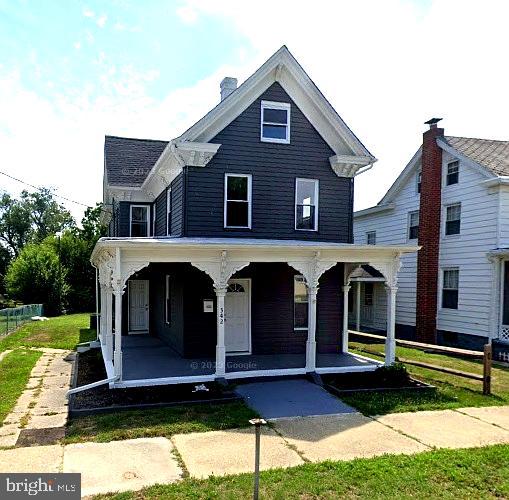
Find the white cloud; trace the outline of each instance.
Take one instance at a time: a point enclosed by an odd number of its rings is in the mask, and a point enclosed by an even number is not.
[[[184,6],[177,9],[176,12],[178,16],[184,24],[191,25],[195,24],[197,22],[198,16],[197,12],[192,6],[188,5],[189,6]]]
[[[105,25],[107,21],[107,15],[103,14],[97,18],[96,22],[99,27],[103,28]]]
[[[83,16],[86,17],[93,18],[95,15],[95,13],[91,10],[87,8],[86,7],[83,11]]]

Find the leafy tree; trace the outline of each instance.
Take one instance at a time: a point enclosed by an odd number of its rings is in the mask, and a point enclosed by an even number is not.
[[[44,313],[48,315],[60,314],[65,303],[69,288],[66,282],[66,270],[60,264],[57,253],[53,245],[44,242],[39,244],[31,243],[26,245],[21,251],[18,257],[10,263],[5,280],[6,289],[9,294],[21,300],[25,303],[43,303]]]
[[[9,252],[16,257],[20,252],[23,247],[30,239],[32,229],[29,210],[27,204],[10,196],[8,193],[3,193],[0,198],[0,241],[5,245]]]
[[[11,260],[11,255],[9,251],[8,251],[6,247],[0,245],[0,294],[3,295],[5,294],[5,286],[4,281],[8,266]]]

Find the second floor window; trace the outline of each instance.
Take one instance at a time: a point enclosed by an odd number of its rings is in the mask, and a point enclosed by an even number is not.
[[[172,192],[171,187],[168,187],[167,191],[166,202],[167,211],[166,218],[167,231],[167,235],[171,235],[171,225],[172,203]]]
[[[460,234],[461,216],[461,203],[456,203],[458,204],[453,204],[446,207],[445,235],[453,235]]]
[[[422,172],[420,169],[417,173],[416,180],[416,191],[417,193],[421,193],[421,186],[422,176]]]
[[[452,269],[445,269],[443,272],[442,299],[442,308],[453,309],[458,309],[458,302],[459,280],[459,269],[456,268]]]
[[[261,141],[265,142],[290,143],[290,104],[286,103],[267,101],[261,101]]]
[[[458,184],[459,180],[459,161],[452,161],[447,164],[446,181],[446,185]]]
[[[225,179],[224,221],[225,228],[251,228],[251,175],[241,174],[226,174]]]
[[[149,206],[143,205],[131,205],[130,210],[130,237],[145,237],[149,235]]]
[[[414,239],[418,239],[419,223],[419,211],[414,211],[409,213],[409,218],[408,225],[409,223],[408,235],[408,239],[410,240]]]
[[[376,231],[370,231],[366,232],[366,243],[369,245],[376,245]]]
[[[296,178],[296,185],[295,212],[295,229],[300,230],[309,230],[316,231],[318,226],[318,199],[319,181],[315,179],[308,179]]]
[[[294,278],[294,330],[308,330],[308,297],[307,288],[304,277],[301,275],[296,275]]]

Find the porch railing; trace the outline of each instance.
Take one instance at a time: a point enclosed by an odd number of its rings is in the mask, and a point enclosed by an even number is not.
[[[33,317],[42,315],[42,304],[30,304],[12,308],[0,309],[0,336],[4,336],[13,331],[28,321]]]

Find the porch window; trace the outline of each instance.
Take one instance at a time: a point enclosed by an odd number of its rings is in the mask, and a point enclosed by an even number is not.
[[[408,234],[408,238],[409,240],[416,239],[418,238],[419,224],[419,211],[413,211],[409,213],[408,226],[409,224]]]
[[[369,245],[376,245],[376,231],[370,231],[366,232],[366,243]]]
[[[444,269],[443,274],[442,297],[442,308],[453,309],[458,309],[458,300],[459,278],[459,269],[456,268],[452,269]]]
[[[421,186],[422,176],[422,172],[420,169],[417,173],[416,178],[416,191],[417,193],[421,193]]]
[[[288,103],[265,101],[261,101],[261,142],[267,142],[282,143],[286,144],[290,143],[290,104]]]
[[[148,236],[149,232],[149,206],[145,205],[131,205],[130,210],[130,237],[144,237]]]
[[[447,164],[446,182],[446,186],[447,185],[457,184],[459,181],[459,161],[452,161]]]
[[[319,181],[315,179],[310,179],[296,178],[296,185],[295,210],[295,230],[309,230],[316,231],[318,226],[318,203]]]
[[[171,280],[170,275],[166,275],[165,278],[165,307],[164,311],[165,317],[165,323],[168,325],[172,324],[171,323]]]
[[[225,191],[224,214],[224,227],[229,228],[251,228],[251,175],[243,174],[225,174]]]
[[[167,213],[166,218],[167,231],[167,235],[171,235],[171,224],[172,202],[172,192],[171,187],[168,187],[167,191],[166,202],[166,209]]]
[[[294,330],[308,330],[308,295],[307,288],[304,277],[301,275],[296,275],[294,278]]]
[[[453,204],[446,207],[446,212],[445,235],[453,235],[460,234],[461,209],[461,203],[456,203],[458,204]]]

